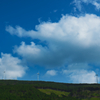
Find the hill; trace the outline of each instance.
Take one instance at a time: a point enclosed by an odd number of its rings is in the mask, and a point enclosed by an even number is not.
[[[3,100],[100,100],[100,85],[98,84],[77,84],[61,83],[53,82],[37,81],[28,81],[12,80],[0,80],[0,99]]]

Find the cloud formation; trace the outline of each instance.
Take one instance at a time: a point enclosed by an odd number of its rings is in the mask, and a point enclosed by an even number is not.
[[[69,77],[71,82],[74,83],[96,83],[96,75],[95,77],[96,73],[94,71],[82,70],[63,70],[63,72],[67,77],[69,73],[70,74]]]
[[[25,44],[25,42],[22,42],[20,46],[15,46],[14,51],[14,52],[23,57],[24,60],[29,63],[33,65],[38,65],[52,68],[53,67],[59,67],[68,65],[67,68],[67,70],[63,70],[63,74],[66,74],[66,76],[69,76],[70,80],[74,83],[95,83],[96,81],[95,73],[96,72],[92,71],[87,70],[92,66],[88,66],[89,63],[99,64],[100,56],[100,17],[96,15],[92,14],[85,14],[87,15],[77,17],[68,15],[63,15],[61,19],[57,22],[54,23],[50,22],[43,22],[36,26],[36,32],[35,30],[31,30],[27,31],[21,27],[20,26],[16,26],[15,28],[11,26],[6,27],[6,31],[10,33],[12,35],[16,35],[20,37],[30,37],[33,39],[38,39],[42,41],[46,41],[47,45],[48,46],[37,45],[32,41],[30,45]],[[57,74],[58,73],[54,70],[50,70],[46,72],[46,75],[52,76]]]
[[[20,46],[15,48],[14,51],[24,58],[23,59],[30,63],[35,64],[37,64],[48,67],[57,67],[62,66],[66,64],[79,63],[99,63],[100,57],[100,34],[100,17],[93,14],[85,14],[87,15],[77,17],[68,15],[62,17],[59,21],[59,22],[54,23],[50,22],[44,22],[36,26],[36,31],[32,30],[27,31],[19,26],[18,25],[15,29],[11,26],[6,27],[6,31],[13,35],[16,35],[20,37],[30,37],[34,39],[39,39],[42,41],[46,41],[48,46],[49,47],[44,47],[41,45],[37,45],[33,42],[31,42],[31,45],[28,45],[24,43],[26,42],[22,42]]]
[[[14,57],[9,54],[5,54],[1,53],[0,64],[0,76],[1,80],[2,78],[6,79],[4,78],[9,79],[17,79],[19,77],[23,77],[25,73],[25,72],[28,67],[26,65],[25,67],[21,65],[21,60],[16,57]],[[5,75],[4,75],[3,71],[4,72],[5,69]]]
[[[82,11],[83,5],[82,7],[82,3],[89,4],[90,4],[94,5],[97,10],[99,10],[100,8],[100,1],[98,0],[74,0],[73,2],[78,10],[81,11]]]
[[[74,64],[68,65],[67,69],[63,69],[62,72],[65,76],[66,74],[67,79],[69,76],[70,81],[73,83],[96,83],[96,73],[94,71],[90,70],[87,70],[91,67],[89,65],[85,63],[86,64],[82,63],[78,63]]]
[[[46,73],[46,75],[54,76],[57,75],[57,71],[53,70],[48,70]]]

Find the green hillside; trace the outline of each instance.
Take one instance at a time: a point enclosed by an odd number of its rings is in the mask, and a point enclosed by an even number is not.
[[[0,80],[0,100],[100,100],[100,85],[98,84],[76,84],[60,83],[53,82],[37,81],[26,81],[10,80]]]

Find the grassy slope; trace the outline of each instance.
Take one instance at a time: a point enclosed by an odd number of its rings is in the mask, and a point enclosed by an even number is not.
[[[66,97],[71,93],[69,92],[59,91],[51,89],[37,89],[41,91],[41,92],[51,95],[49,94],[53,93],[57,95],[60,97],[62,97],[62,95],[65,95]]]
[[[74,99],[76,98],[81,98],[80,100],[100,100],[100,85],[94,84],[70,84],[62,83],[48,82],[38,81],[40,82],[36,81],[24,81],[8,80],[0,80],[0,99],[3,100],[54,100],[54,98],[51,97],[55,97],[55,99],[56,100],[66,100],[67,97],[67,100],[77,100],[79,99]],[[62,99],[62,95],[65,96],[65,99]],[[70,99],[70,97],[76,97],[74,98]],[[48,94],[50,95],[47,95]],[[68,98],[69,96],[69,99]],[[4,99],[5,98],[7,99]],[[12,98],[14,99],[11,99]],[[41,99],[42,98],[44,99]]]

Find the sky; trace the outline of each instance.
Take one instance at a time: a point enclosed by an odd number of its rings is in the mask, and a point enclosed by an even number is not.
[[[97,82],[96,78],[96,74],[98,74],[98,81],[100,84],[100,27],[100,0],[1,0],[0,3],[0,79],[26,80],[31,81],[37,81],[38,77],[37,78],[37,73],[39,73],[39,81],[49,81],[67,83],[95,83]]]

